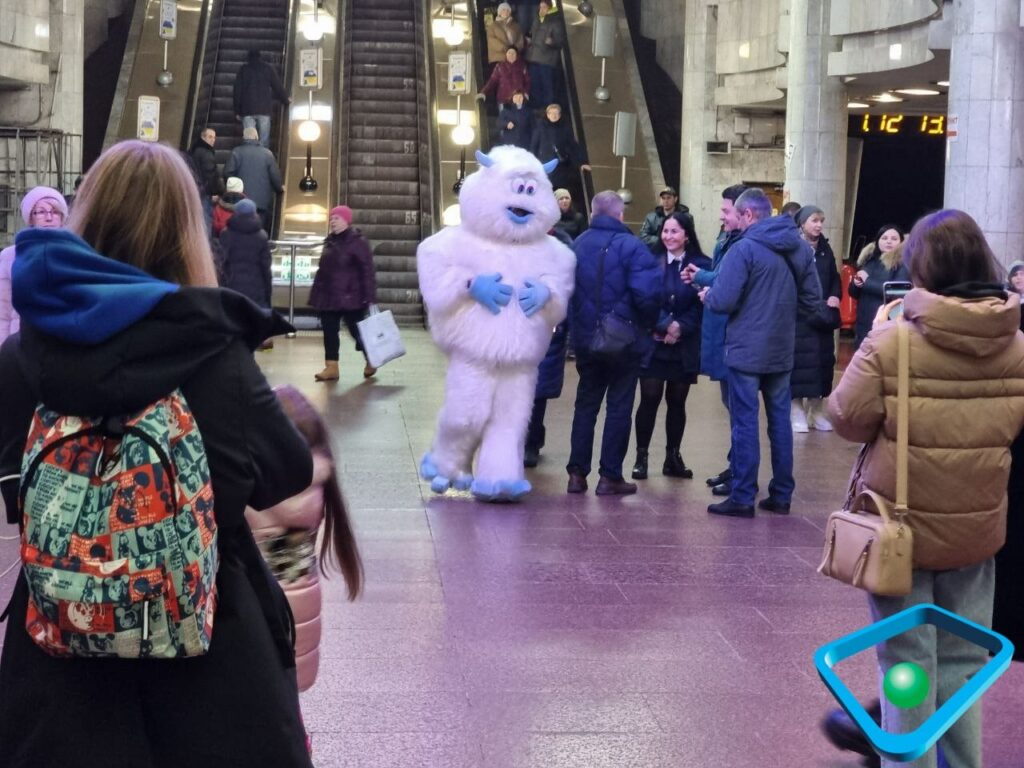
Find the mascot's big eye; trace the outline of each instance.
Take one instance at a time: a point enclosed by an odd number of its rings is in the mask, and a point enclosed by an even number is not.
[[[531,181],[527,183],[526,190],[525,189],[526,194],[532,196],[536,192],[536,187],[535,183]]]
[[[511,186],[513,193],[518,194],[522,194],[527,188],[526,182],[521,178],[517,177],[511,180]]]

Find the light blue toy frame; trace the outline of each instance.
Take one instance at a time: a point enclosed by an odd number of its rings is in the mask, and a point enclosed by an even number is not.
[[[922,756],[982,695],[1010,665],[1015,647],[1006,637],[933,604],[919,604],[827,644],[815,651],[814,662],[821,679],[865,735],[872,746],[880,755],[897,762],[907,762]],[[893,637],[924,624],[931,624],[976,644],[993,653],[993,658],[918,728],[910,733],[894,734],[884,731],[871,717],[833,670],[836,664]]]

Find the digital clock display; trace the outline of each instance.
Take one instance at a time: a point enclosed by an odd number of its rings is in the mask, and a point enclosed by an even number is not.
[[[945,136],[946,120],[945,115],[918,115],[886,114],[878,115],[864,114],[860,121],[860,134],[907,134],[911,133],[935,136]]]

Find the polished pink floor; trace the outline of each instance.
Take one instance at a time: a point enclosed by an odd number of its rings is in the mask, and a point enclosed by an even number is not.
[[[367,592],[356,604],[345,602],[340,576],[327,581],[326,627],[319,680],[302,701],[318,768],[484,767],[489,768],[677,768],[781,766],[855,768],[860,759],[835,750],[818,735],[817,722],[834,703],[813,669],[812,654],[818,646],[868,623],[864,596],[816,574],[827,514],[841,503],[856,447],[826,432],[796,436],[796,497],[788,518],[761,513],[753,520],[710,518],[704,478],[723,468],[728,425],[716,386],[704,379],[691,391],[683,455],[698,477],[686,482],[660,476],[660,432],[653,441],[651,478],[633,498],[566,496],[564,469],[576,376],[570,362],[563,396],[548,409],[548,441],[540,466],[529,474],[535,489],[522,505],[481,505],[465,494],[436,497],[416,476],[419,459],[429,445],[443,388],[444,363],[424,332],[404,332],[410,352],[365,383],[351,345],[343,349],[341,382],[316,385],[311,375],[322,366],[322,350],[315,336],[282,341],[258,358],[272,383],[295,383],[323,409],[332,427],[345,490],[366,564]],[[1015,664],[984,698],[986,768],[1024,767],[1024,670]],[[875,694],[873,659],[858,656],[839,670],[862,702]],[[15,543],[0,540],[0,571],[16,557]],[[11,575],[0,580],[0,595],[9,592]],[[761,488],[770,477],[762,465]]]

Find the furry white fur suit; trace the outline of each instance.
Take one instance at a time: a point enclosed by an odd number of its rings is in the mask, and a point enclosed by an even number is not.
[[[433,339],[449,359],[444,400],[431,450],[421,459],[420,472],[436,493],[467,488],[479,499],[487,501],[516,501],[532,489],[522,469],[525,438],[533,403],[538,366],[548,348],[554,327],[565,318],[575,278],[575,257],[572,251],[547,233],[561,215],[547,176],[558,161],[543,165],[531,154],[517,147],[498,146],[487,155],[476,152],[481,168],[465,178],[460,194],[461,224],[443,229],[420,244],[417,250],[418,277]],[[472,460],[478,451],[475,473]]]

